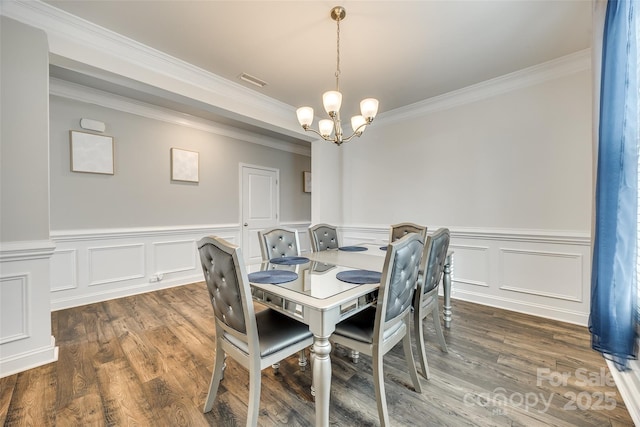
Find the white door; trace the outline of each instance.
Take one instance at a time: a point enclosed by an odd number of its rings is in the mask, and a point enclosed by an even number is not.
[[[241,199],[242,249],[246,264],[254,264],[262,261],[257,231],[278,225],[279,197],[279,170],[257,166],[241,164]]]

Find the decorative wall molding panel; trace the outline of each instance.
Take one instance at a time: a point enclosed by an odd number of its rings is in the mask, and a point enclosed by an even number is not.
[[[67,230],[50,232],[56,245],[51,261],[51,309],[56,310],[202,281],[203,277],[196,245],[198,240],[207,235],[216,235],[236,244],[241,243],[240,224],[213,225],[94,230]],[[304,253],[311,249],[307,230],[310,222],[285,222],[281,225],[299,230],[301,248]]]
[[[590,236],[586,233],[567,232],[548,230],[519,230],[459,229],[451,228],[451,248],[454,252],[452,270],[453,284],[452,297],[472,302],[583,325],[588,323],[590,296]],[[389,231],[388,226],[358,226],[341,226],[340,231],[344,244],[355,244],[359,242],[387,244]],[[428,230],[436,230],[439,226],[428,226]]]
[[[0,378],[56,361],[58,357],[58,349],[55,345],[55,339],[51,334],[50,305],[46,293],[49,287],[50,269],[50,258],[54,252],[55,244],[49,240],[35,241],[5,242],[0,243]]]
[[[0,345],[30,337],[28,325],[29,319],[28,289],[29,283],[29,274],[0,276],[0,294],[2,297],[2,311],[0,314]]]

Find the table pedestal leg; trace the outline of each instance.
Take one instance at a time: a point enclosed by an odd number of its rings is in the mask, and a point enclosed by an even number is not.
[[[444,324],[446,328],[450,328],[451,321],[452,317],[451,300],[451,256],[449,255],[446,259],[443,272],[443,280],[444,306],[443,310]]]
[[[312,365],[313,371],[313,385],[315,389],[316,423],[314,424],[318,427],[329,426],[330,384],[331,386],[331,363],[330,359],[331,345],[327,337],[315,336],[313,347],[314,352]]]

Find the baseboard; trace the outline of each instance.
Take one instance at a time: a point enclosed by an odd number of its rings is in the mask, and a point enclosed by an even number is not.
[[[613,362],[606,360],[607,364],[618,389],[622,397],[626,407],[635,425],[640,427],[640,402],[639,398],[640,394],[640,361],[636,360],[630,362],[630,370],[622,372],[618,371]]]
[[[2,378],[54,362],[58,361],[58,348],[55,344],[55,338],[51,335],[51,340],[49,345],[14,355],[10,357],[0,359],[0,378]]]
[[[587,327],[589,314],[570,310],[565,310],[549,305],[537,304],[529,302],[494,296],[488,296],[478,293],[461,290],[455,290],[452,299],[456,299],[521,313],[551,319]]]
[[[85,295],[80,295],[63,298],[58,298],[51,303],[51,310],[56,311],[74,307],[106,301],[114,299],[127,297],[140,294],[189,284],[202,281],[204,280],[203,274],[187,276],[172,280],[157,282],[152,286],[148,283],[144,283],[115,289],[106,291],[93,293]]]

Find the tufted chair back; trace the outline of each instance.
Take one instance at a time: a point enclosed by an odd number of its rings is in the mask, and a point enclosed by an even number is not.
[[[241,261],[240,248],[214,236],[209,236],[201,239],[198,243],[198,247],[205,280],[216,319],[216,325],[221,327],[225,332],[230,333],[247,342],[246,335],[251,327],[255,328],[255,322],[251,323],[248,319],[255,318],[252,304],[248,304],[250,293],[248,289],[248,283],[244,283],[243,274],[244,265]]]
[[[426,240],[427,234],[427,227],[408,222],[398,223],[400,224],[391,225],[390,235],[389,242],[393,242],[403,237],[408,234],[413,233],[418,234],[422,236],[423,240]]]
[[[392,252],[395,252],[395,257],[388,253],[387,257],[392,259],[385,261],[385,271],[383,271],[383,276],[379,293],[383,295],[384,321],[389,322],[401,315],[406,313],[407,309],[411,307],[415,286],[417,281],[420,263],[423,251],[423,240],[420,235],[413,233],[400,239],[392,244]],[[390,261],[389,265],[386,264]]]
[[[263,261],[267,261],[274,258],[292,256],[300,256],[300,248],[298,234],[297,230],[294,230],[280,227],[259,231],[259,237]]]
[[[450,231],[446,228],[440,228],[430,236],[427,239],[423,258],[421,262],[421,282],[422,293],[426,293],[437,287],[441,280],[450,240]]]
[[[309,234],[313,252],[323,251],[329,249],[337,249],[339,246],[337,228],[328,224],[318,224],[309,228]]]

